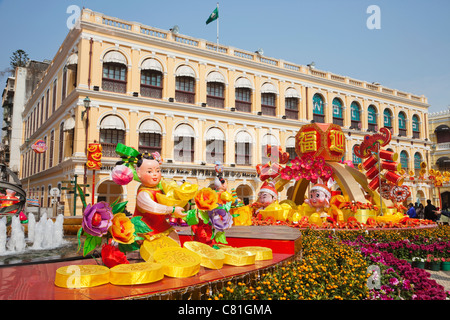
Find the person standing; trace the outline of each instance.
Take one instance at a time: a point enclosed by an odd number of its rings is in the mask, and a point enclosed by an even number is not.
[[[431,200],[428,199],[427,202],[427,206],[425,206],[424,213],[424,218],[430,220],[435,221],[437,220],[437,216],[436,212],[437,210],[435,206],[431,204]]]
[[[424,207],[422,203],[421,202],[418,206],[418,208],[416,210],[417,218],[422,219],[424,219]]]
[[[407,215],[411,218],[417,218],[416,210],[415,209],[413,203],[410,203],[408,206]]]

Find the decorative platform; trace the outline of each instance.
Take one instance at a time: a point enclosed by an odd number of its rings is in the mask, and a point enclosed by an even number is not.
[[[301,230],[287,226],[234,226],[226,231],[226,237],[228,244],[233,247],[255,246],[259,246],[271,248],[273,253],[292,254],[292,255],[301,250]],[[192,233],[190,229],[185,229],[178,232],[182,244],[186,241],[193,241]]]
[[[83,265],[96,264],[95,260],[91,259],[41,264],[7,267],[0,268],[0,300],[105,300],[128,299],[151,299],[162,300],[169,299],[173,300],[182,299],[205,299],[208,290],[218,288],[228,281],[241,281],[250,277],[256,277],[258,274],[296,257],[288,254],[274,253],[272,260],[258,261],[253,265],[238,267],[225,265],[221,270],[213,270],[201,267],[199,273],[189,278],[174,278],[166,277],[155,283],[131,286],[119,286],[108,284],[90,288],[76,289],[70,289],[60,288],[54,285],[56,270],[61,267],[71,265]]]

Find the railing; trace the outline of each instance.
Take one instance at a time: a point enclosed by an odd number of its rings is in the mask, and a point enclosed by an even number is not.
[[[438,143],[437,146],[437,150],[441,150],[450,149],[450,142],[446,143]]]
[[[250,102],[240,101],[236,100],[235,102],[235,106],[236,110],[242,112],[246,112],[250,113],[251,111],[251,104]]]
[[[193,104],[195,103],[195,93],[188,92],[182,91],[176,91],[175,94],[175,99],[177,102]]]
[[[131,30],[131,25],[126,23],[121,22],[119,21],[104,17],[102,20],[102,23],[106,25],[111,26],[118,28],[121,28],[127,30]]]
[[[223,97],[219,97],[213,96],[208,95],[207,98],[207,105],[210,107],[219,108],[224,109],[224,103],[225,99]]]
[[[117,145],[118,144],[112,143],[101,143],[102,149],[102,156],[105,157],[112,157],[116,158],[120,156],[115,152]]]
[[[105,91],[107,91],[119,93],[126,93],[126,88],[127,84],[125,81],[106,79],[104,78],[102,81],[102,89]]]
[[[162,99],[162,88],[148,85],[142,84],[141,85],[140,92],[142,97],[148,97],[158,99]]]
[[[276,108],[275,106],[265,105],[261,105],[261,106],[262,115],[269,116],[276,116]]]
[[[296,120],[298,120],[298,112],[297,110],[285,109],[285,115],[287,119]]]

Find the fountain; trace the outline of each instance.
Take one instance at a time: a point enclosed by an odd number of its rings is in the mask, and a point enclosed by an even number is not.
[[[20,221],[18,216],[12,216],[11,227],[11,236],[7,239],[6,217],[0,219],[0,254],[4,255],[14,253],[20,253],[29,250],[37,250],[57,248],[65,243],[63,236],[63,215],[58,215],[55,222],[44,213],[37,223],[34,214],[30,213],[28,217],[29,221],[28,228],[28,236],[26,239],[24,229]],[[32,242],[32,245],[27,245]]]

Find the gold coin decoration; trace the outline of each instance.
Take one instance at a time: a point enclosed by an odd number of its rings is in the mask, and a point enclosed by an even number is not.
[[[239,248],[221,248],[220,251],[224,253],[225,257],[224,264],[235,266],[241,266],[250,265],[255,263],[256,255],[257,254],[253,253],[243,250]]]
[[[169,247],[180,247],[180,246],[177,241],[169,237],[165,236],[162,236],[150,241],[148,240],[144,240],[144,241],[140,248],[140,254],[143,259],[147,262],[152,262],[154,253],[159,249]]]
[[[75,289],[93,287],[98,286],[109,283],[110,271],[108,267],[97,265],[70,265],[68,266],[61,267],[56,270],[55,281],[55,285],[59,287],[66,288],[70,288]]]
[[[272,260],[273,258],[273,256],[272,249],[266,247],[254,246],[249,246],[245,247],[241,247],[238,249],[244,250],[251,253],[255,253],[256,255],[255,259],[256,261],[267,260]]]
[[[125,264],[117,265],[110,269],[110,283],[116,285],[136,285],[150,283],[158,281],[164,278],[164,273],[162,264],[143,262],[145,263]]]
[[[219,250],[217,250],[203,243],[195,241],[186,241],[183,246],[187,249],[200,255],[201,259],[201,266],[211,269],[222,269],[225,258],[225,255]]]
[[[154,253],[153,258],[155,261],[163,265],[164,274],[171,277],[181,278],[188,277],[192,276],[198,273],[200,269],[201,258],[198,254],[191,251],[185,248],[177,247],[167,247],[159,249]]]

